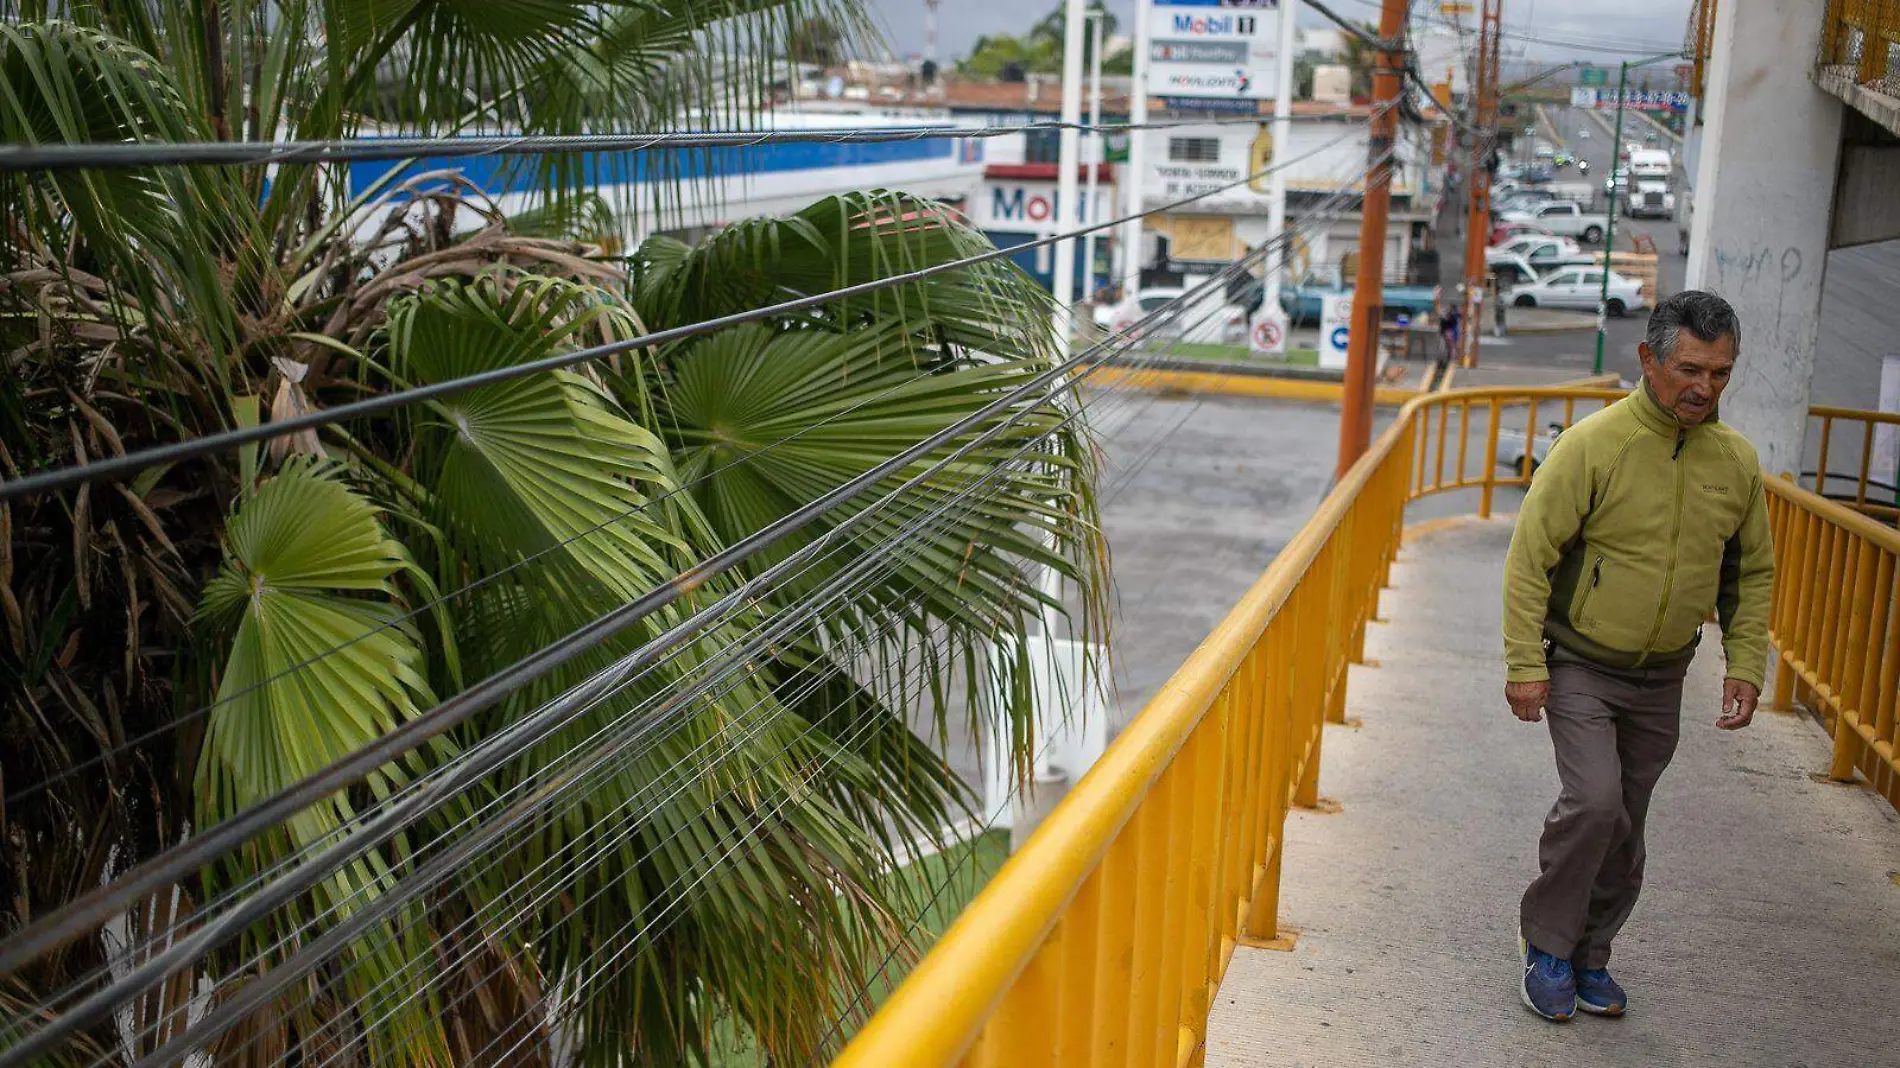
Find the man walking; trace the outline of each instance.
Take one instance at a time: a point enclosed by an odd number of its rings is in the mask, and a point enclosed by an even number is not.
[[[1676,748],[1685,675],[1711,608],[1719,615],[1726,666],[1718,727],[1732,731],[1749,725],[1763,684],[1773,557],[1759,462],[1749,442],[1718,419],[1717,405],[1739,352],[1739,323],[1729,303],[1710,293],[1686,290],[1658,304],[1639,347],[1643,380],[1633,394],[1565,430],[1534,477],[1515,528],[1506,563],[1503,631],[1507,666],[1506,700],[1519,720],[1536,723],[1547,712],[1562,791],[1544,823],[1539,853],[1541,871],[1521,900],[1522,1001],[1548,1020],[1568,1020],[1575,1010],[1619,1016],[1628,1000],[1607,970],[1613,940],[1637,901],[1644,868],[1644,822],[1651,793]]]

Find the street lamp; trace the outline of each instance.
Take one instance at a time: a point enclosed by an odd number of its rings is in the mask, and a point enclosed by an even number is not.
[[[1597,333],[1593,372],[1600,375],[1603,371],[1607,332],[1608,284],[1612,269],[1611,265],[1617,213],[1617,193],[1615,181],[1617,156],[1612,154],[1611,172],[1607,180],[1609,190],[1608,207],[1597,314]],[[1621,63],[1617,94],[1616,118],[1611,148],[1613,154],[1620,151],[1627,92],[1627,77],[1631,67],[1640,67],[1670,59],[1682,58],[1681,52],[1668,52],[1632,62],[1626,60]]]

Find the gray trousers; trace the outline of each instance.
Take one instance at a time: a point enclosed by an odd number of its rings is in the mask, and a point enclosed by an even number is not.
[[[1643,833],[1650,796],[1677,745],[1686,660],[1672,665],[1625,670],[1602,666],[1555,646],[1549,652],[1550,692],[1546,713],[1562,789],[1545,822],[1539,847],[1540,873],[1522,897],[1521,916],[1524,933],[1534,947],[1587,969],[1607,966],[1612,941],[1632,911],[1641,889],[1645,856]]]

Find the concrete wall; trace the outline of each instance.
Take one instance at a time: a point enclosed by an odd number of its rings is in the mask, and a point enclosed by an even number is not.
[[[1799,462],[1815,362],[1830,211],[1843,105],[1810,81],[1811,57],[1817,55],[1823,11],[1813,0],[1756,0],[1750,3],[1724,3],[1718,9],[1686,282],[1689,287],[1715,290],[1736,306],[1745,335],[1736,377],[1723,403],[1723,416],[1753,440],[1769,470],[1793,470]]]

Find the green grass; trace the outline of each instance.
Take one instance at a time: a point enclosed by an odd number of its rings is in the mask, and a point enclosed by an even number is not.
[[[1310,348],[1288,347],[1282,359],[1272,359],[1254,354],[1247,346],[1204,343],[1181,343],[1144,353],[1153,358],[1164,358],[1192,362],[1244,365],[1316,367],[1318,362],[1316,349]]]
[[[868,996],[870,1006],[880,1006],[906,975],[911,965],[928,950],[1009,857],[1009,831],[989,831],[891,873],[891,895],[903,905],[897,920],[909,929],[909,945],[893,953],[889,965],[879,973],[839,981],[848,995]],[[759,1068],[763,1061],[739,1026],[728,1024],[715,1039],[713,1068]]]

